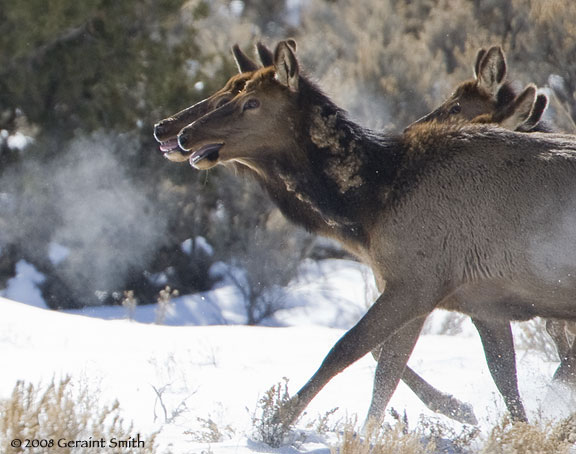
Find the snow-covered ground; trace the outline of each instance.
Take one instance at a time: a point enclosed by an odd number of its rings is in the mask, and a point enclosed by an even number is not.
[[[186,453],[242,454],[257,452],[295,453],[300,452],[329,453],[328,444],[335,436],[310,437],[297,447],[270,448],[252,440],[252,417],[259,399],[268,388],[287,377],[292,395],[311,376],[333,344],[363,314],[373,295],[370,273],[361,264],[340,260],[330,260],[319,263],[307,262],[302,266],[300,277],[278,293],[286,307],[263,327],[245,327],[240,292],[225,279],[218,288],[206,293],[175,298],[163,325],[154,324],[156,305],[137,307],[132,321],[123,307],[92,308],[79,311],[57,312],[45,309],[34,285],[43,278],[23,262],[19,267],[19,275],[11,281],[0,302],[0,399],[9,396],[17,380],[48,383],[52,378],[69,374],[101,391],[103,402],[120,401],[124,419],[134,421],[136,431],[145,434],[160,430],[158,442],[161,452]],[[504,413],[504,406],[487,370],[478,336],[467,322],[459,335],[438,335],[433,328],[447,314],[439,312],[425,335],[421,336],[410,362],[411,366],[433,385],[473,405],[481,427],[485,429],[497,423]],[[331,381],[313,401],[298,426],[305,429],[307,421],[338,407],[333,420],[358,415],[359,421],[365,416],[370,400],[375,362],[367,355]],[[566,412],[574,400],[565,394],[555,397],[548,385],[556,364],[545,360],[542,354],[519,350],[518,355],[519,378],[522,395],[530,415],[557,417]],[[390,405],[415,423],[421,414],[432,415],[405,385],[401,383]],[[192,433],[201,431],[202,420],[213,420],[224,434],[224,441],[208,444],[198,443]]]

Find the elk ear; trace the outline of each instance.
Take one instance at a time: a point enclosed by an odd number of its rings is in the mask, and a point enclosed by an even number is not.
[[[479,73],[480,69],[480,64],[483,58],[486,54],[486,50],[484,48],[480,48],[478,52],[474,66],[474,74],[475,78],[478,78]]]
[[[256,49],[260,60],[263,66],[264,67],[268,67],[274,65],[274,56],[271,50],[261,42],[256,43]]]
[[[477,80],[478,86],[482,88],[488,93],[496,97],[497,92],[504,82],[507,68],[504,52],[500,46],[492,46],[485,54],[477,66]]]
[[[258,69],[258,67],[240,48],[236,43],[232,48],[232,52],[237,66],[240,73],[254,71]]]
[[[530,117],[536,102],[537,89],[534,84],[529,84],[514,100],[506,118],[501,122],[501,126],[510,130],[523,129],[523,126]]]
[[[293,48],[288,41],[281,41],[276,48],[274,58],[274,64],[276,72],[276,79],[284,85],[294,92],[298,92],[299,74],[299,67]]]
[[[295,40],[291,38],[285,40],[286,44],[291,47],[291,48],[295,53],[297,50],[297,44]]]
[[[541,120],[547,108],[548,104],[548,98],[546,94],[540,92],[537,96],[531,111],[530,115],[527,119],[522,126],[522,131],[529,131],[535,127]]]

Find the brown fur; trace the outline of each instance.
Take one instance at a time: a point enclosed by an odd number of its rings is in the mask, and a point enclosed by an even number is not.
[[[187,158],[183,156],[180,149],[177,145],[177,137],[179,133],[184,127],[219,107],[223,105],[243,90],[246,84],[252,77],[255,72],[259,69],[257,64],[241,51],[242,50],[236,45],[231,49],[238,68],[240,73],[231,77],[222,88],[209,97],[157,123],[154,127],[154,135],[157,141],[162,145],[168,145],[169,150],[164,152],[165,157],[173,161],[185,161]],[[260,60],[264,62],[264,66],[270,65],[274,58],[271,53],[263,44],[257,43],[257,50]]]
[[[392,137],[368,131],[348,120],[345,114],[305,78],[297,78],[297,62],[289,46],[281,43],[274,68],[282,68],[279,80],[263,76],[233,100],[182,130],[178,139],[196,167],[206,169],[223,162],[250,163],[251,170],[288,218],[314,231],[337,239],[372,267],[380,288],[387,288],[362,319],[333,348],[317,372],[291,402],[291,417],[296,417],[331,378],[367,352],[383,344],[376,375],[383,388],[375,388],[371,415],[379,417],[404,369],[425,318],[435,307],[451,308],[473,316],[492,355],[498,355],[499,341],[489,333],[504,332],[510,320],[523,320],[538,316],[576,320],[576,309],[573,298],[576,286],[576,257],[567,251],[576,251],[576,233],[571,230],[576,190],[576,144],[571,136],[524,135],[486,126],[464,126],[435,133],[433,125],[424,138]],[[342,191],[337,182],[324,171],[342,149],[354,149],[361,165],[351,173],[362,177],[362,185]],[[311,116],[319,114],[344,134],[322,142],[326,147],[316,145],[310,135]],[[515,417],[524,418],[523,412],[508,405]],[[217,144],[218,153],[205,154]],[[508,356],[510,352],[501,348],[500,353]]]
[[[510,110],[515,108],[514,104],[524,92],[519,93],[514,89],[512,84],[505,79],[507,66],[505,56],[500,46],[494,46],[487,51],[483,49],[478,52],[477,60],[475,66],[475,78],[461,83],[449,98],[437,108],[412,124],[407,129],[413,125],[432,121],[455,124],[473,121],[488,123],[497,123],[509,128],[509,125],[503,124],[504,120],[510,117]],[[549,127],[540,120],[546,107],[546,101],[543,106],[539,105],[539,111],[536,119],[532,118],[530,122],[519,124],[517,129],[523,131],[548,131]],[[540,94],[539,103],[545,100],[545,96]]]
[[[481,49],[478,53],[475,69],[475,79],[461,83],[450,98],[435,110],[412,125],[421,124],[428,122],[439,122],[458,123],[467,122],[489,124],[497,124],[508,129],[529,132],[539,131],[551,133],[551,128],[541,120],[548,103],[546,95],[537,93],[535,85],[529,84],[521,93],[517,94],[510,83],[504,81],[506,73],[506,62],[504,54],[499,47],[490,48],[491,56],[487,56],[487,50]],[[565,334],[575,328],[569,321],[548,320],[546,327],[556,346],[561,362],[554,376],[567,382],[576,383],[576,342],[572,336]],[[508,387],[517,385],[509,384],[516,381],[515,364],[503,365],[500,360],[499,370],[508,370],[507,376],[501,373],[495,377],[495,381],[509,382]],[[491,74],[495,77],[485,77],[482,81],[478,75],[483,72]],[[492,79],[488,88],[484,87],[486,79]],[[453,113],[454,106],[458,106],[460,110]],[[490,65],[485,64],[489,59]],[[477,112],[482,113],[474,117]],[[414,127],[410,126],[407,131]]]
[[[328,160],[324,172],[328,178],[334,181],[342,194],[361,186],[363,181],[359,174],[361,163],[354,147],[340,148],[338,141],[341,135],[335,127],[336,115],[329,115],[324,119],[321,109],[312,109],[316,111],[311,117],[310,138],[317,147],[329,149],[336,159]],[[451,395],[444,393],[433,387],[407,366],[403,379],[428,408],[464,423],[476,424],[476,419],[470,405],[459,401]],[[245,68],[249,71],[231,78],[225,87],[206,100],[208,111],[212,111],[225,95],[233,95],[235,91],[240,92],[244,87],[236,86],[236,80],[251,80],[250,85],[275,76],[274,71],[264,70],[257,73],[236,45],[233,53],[240,71]],[[307,205],[315,212],[322,216],[325,222],[335,228],[338,227],[338,222],[322,214],[319,207],[306,194],[299,179],[290,174],[278,170],[277,177],[283,182],[284,188],[303,204]],[[199,118],[200,111],[196,110],[194,115],[185,110],[186,119],[180,122],[181,112],[158,124],[164,126],[170,125],[162,137],[160,133],[163,128],[157,126],[156,135],[157,139],[173,139],[180,130],[176,131],[184,122],[191,123]],[[233,165],[237,171],[257,174],[261,182],[267,179],[266,174],[260,171],[258,167],[251,165],[249,161],[245,160]],[[257,47],[261,62],[264,67],[273,65],[273,54],[262,44],[258,42]],[[380,349],[374,353],[377,360],[380,355]],[[289,43],[295,51],[296,43]],[[168,158],[178,161],[170,154]],[[209,102],[213,98],[217,98],[214,102]]]

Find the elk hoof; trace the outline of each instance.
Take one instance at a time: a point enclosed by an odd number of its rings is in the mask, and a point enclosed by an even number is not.
[[[429,406],[430,409],[435,412],[443,415],[464,424],[477,425],[478,421],[475,415],[473,408],[470,404],[461,401],[450,395],[446,395],[439,404],[433,407]]]

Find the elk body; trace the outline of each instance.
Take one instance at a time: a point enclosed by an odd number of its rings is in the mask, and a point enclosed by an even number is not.
[[[298,63],[290,46],[281,42],[276,49],[274,67],[256,71],[240,94],[226,104],[181,130],[178,142],[196,168],[207,169],[224,162],[243,169],[261,183],[284,214],[293,221],[313,231],[338,240],[371,267],[383,292],[363,318],[340,339],[308,382],[298,392],[291,403],[290,419],[295,419],[318,392],[335,375],[378,346],[393,354],[380,355],[376,375],[385,376],[386,387],[371,408],[383,408],[400,378],[427,315],[437,307],[458,311],[488,323],[507,325],[510,320],[527,320],[535,316],[576,321],[576,185],[576,143],[571,136],[516,133],[488,126],[419,126],[399,137],[371,132],[350,121],[320,90],[299,75]]]
[[[464,82],[455,92],[461,94],[439,110],[452,111],[454,104],[461,102],[469,108],[455,115],[441,115],[436,118],[420,120],[420,123],[428,121],[465,121],[467,116],[476,115],[470,122],[481,123],[500,123],[510,129],[526,130],[537,125],[548,101],[544,95],[537,95],[535,86],[530,85],[515,98],[510,94],[511,90],[506,84],[507,93],[498,103],[496,95],[491,102],[487,93],[497,93],[483,81],[491,80],[499,86],[504,84],[505,66],[504,56],[500,48],[492,48],[488,53],[480,51],[476,65],[476,80],[472,82]],[[242,90],[258,66],[243,53],[237,46],[233,46],[233,53],[241,74],[232,77],[224,87],[209,98],[158,123],[155,128],[155,136],[161,143],[161,149],[170,160],[180,161],[186,159],[186,154],[175,147],[176,138],[182,127],[223,105]],[[474,319],[486,351],[487,363],[497,385],[504,397],[513,417],[520,419],[525,418],[517,386],[514,351],[511,331]],[[472,408],[468,404],[462,403],[452,396],[435,389],[410,368],[406,366],[402,379],[424,403],[430,409],[462,422],[475,424],[476,420]],[[273,54],[259,42],[257,46],[259,58],[265,67],[273,64]],[[382,350],[379,348],[372,352],[377,360]],[[291,47],[295,50],[295,42],[290,42]],[[468,90],[461,90],[462,86],[468,86]],[[376,382],[376,388],[381,388],[380,384]],[[490,74],[496,70],[499,74]]]
[[[495,123],[508,129],[526,132],[551,132],[551,127],[541,120],[548,104],[546,95],[538,94],[534,85],[528,85],[521,93],[517,94],[511,83],[506,80],[507,66],[505,55],[498,45],[487,50],[481,49],[478,53],[474,68],[474,79],[461,83],[450,97],[436,109],[408,127],[407,130],[414,126],[432,122],[440,123],[459,124],[467,122],[476,123]],[[557,320],[546,320],[546,328],[555,344],[561,362],[554,374],[554,378],[572,384],[576,384],[576,323]],[[502,371],[495,380],[509,381],[508,389],[512,389],[512,383],[516,381],[516,374],[512,372],[512,364],[498,368]]]
[[[236,95],[241,92],[245,84],[253,75],[258,66],[240,50],[238,46],[234,46],[232,50],[240,73],[230,78],[223,88],[204,100],[165,119],[156,124],[154,130],[154,136],[160,144],[160,149],[167,159],[178,162],[187,160],[189,154],[177,146],[177,138],[180,131],[189,124],[227,103]],[[402,378],[405,383],[430,410],[467,424],[477,424],[477,420],[471,405],[460,401],[450,394],[445,393],[435,388],[408,366],[406,366]],[[267,47],[258,42],[257,47],[259,59],[264,67],[271,66],[273,62],[273,54]],[[377,361],[381,351],[378,347],[373,353]],[[295,50],[295,42],[289,41],[290,46]]]

